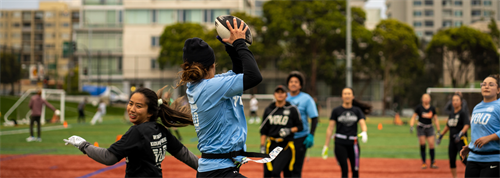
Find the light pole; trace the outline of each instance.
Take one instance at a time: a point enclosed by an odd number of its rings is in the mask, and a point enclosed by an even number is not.
[[[346,86],[348,87],[352,87],[352,69],[351,50],[351,15],[350,0],[346,0],[346,7],[347,11],[346,20],[347,25],[346,30],[346,71]]]

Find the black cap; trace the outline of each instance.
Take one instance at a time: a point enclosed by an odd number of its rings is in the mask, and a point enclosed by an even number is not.
[[[281,90],[284,92],[287,92],[286,86],[285,88],[283,85],[279,85],[275,88],[274,92],[278,92],[276,91]]]
[[[191,62],[196,62],[201,64],[206,68],[208,69],[215,61],[215,57],[213,49],[205,42],[202,39],[194,37],[196,38],[191,38],[186,40],[183,49],[183,61],[186,62],[193,63]]]

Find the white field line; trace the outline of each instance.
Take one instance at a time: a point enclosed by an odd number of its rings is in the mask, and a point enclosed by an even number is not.
[[[9,135],[25,133],[29,133],[29,129],[21,129],[17,130],[3,131],[0,131],[0,135]],[[62,125],[58,125],[56,126],[52,126],[42,127],[41,130],[45,132],[46,131],[56,130],[67,129]],[[70,125],[68,125],[68,128],[70,128]]]

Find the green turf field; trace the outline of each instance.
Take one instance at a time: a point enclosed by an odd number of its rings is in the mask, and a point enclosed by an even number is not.
[[[67,110],[66,115],[66,119],[70,128],[57,130],[48,130],[44,131],[43,127],[53,127],[63,124],[47,124],[42,127],[42,142],[25,142],[30,133],[23,133],[4,135],[8,131],[28,129],[29,125],[25,125],[14,127],[8,127],[0,126],[0,154],[27,154],[31,153],[42,154],[82,154],[80,151],[72,146],[65,146],[63,140],[73,135],[81,136],[91,143],[98,142],[100,147],[108,147],[115,142],[117,135],[124,134],[131,125],[124,121],[124,108],[112,107],[107,107],[107,113],[102,124],[90,125],[89,123],[96,108],[88,104],[86,108],[87,118],[87,123],[83,124],[76,123],[77,115],[76,111]],[[409,130],[409,126],[396,126],[392,124],[392,118],[384,117],[370,117],[367,121],[369,139],[367,143],[360,143],[362,157],[399,158],[420,158],[418,140],[415,133],[410,135]],[[327,118],[321,118],[320,122],[316,131],[315,144],[307,153],[312,157],[319,157],[325,140],[326,127],[328,123]],[[197,139],[193,126],[178,128],[183,138],[182,142],[195,154],[200,155],[196,147]],[[258,131],[259,125],[248,125],[248,130],[247,145],[248,151],[259,151],[260,136]],[[448,140],[446,136],[441,145],[436,148],[437,159],[447,159],[447,150]],[[7,97],[1,97],[1,112],[4,114],[15,101],[15,98]],[[76,108],[78,103],[65,103],[68,108]],[[329,155],[333,157],[333,142],[331,142]],[[380,122],[384,126],[381,131],[376,128]],[[441,127],[443,130],[445,117],[441,117]],[[410,120],[407,118],[401,118],[404,120]]]

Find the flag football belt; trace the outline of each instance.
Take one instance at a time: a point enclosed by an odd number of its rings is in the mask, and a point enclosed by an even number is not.
[[[418,122],[417,126],[421,127],[422,128],[429,128],[433,127],[432,123],[430,124],[426,124],[419,122]]]
[[[492,151],[485,152],[481,152],[475,151],[471,149],[470,151],[473,153],[481,155],[487,155],[500,154],[500,150]]]
[[[279,143],[284,141],[284,138],[279,138],[269,137],[270,140],[275,142]]]
[[[228,158],[232,160],[235,165],[239,168],[240,165],[241,167],[241,162],[240,162],[233,158],[239,156],[253,157],[268,158],[270,158],[271,157],[267,154],[252,152],[246,152],[242,150],[238,150],[240,151],[234,151],[229,153],[217,154],[202,153],[201,158],[212,159],[219,159]]]
[[[337,134],[339,133],[335,134],[335,137],[338,138],[346,140],[348,139],[349,140],[356,140],[357,138],[357,136],[349,136],[341,134]]]

